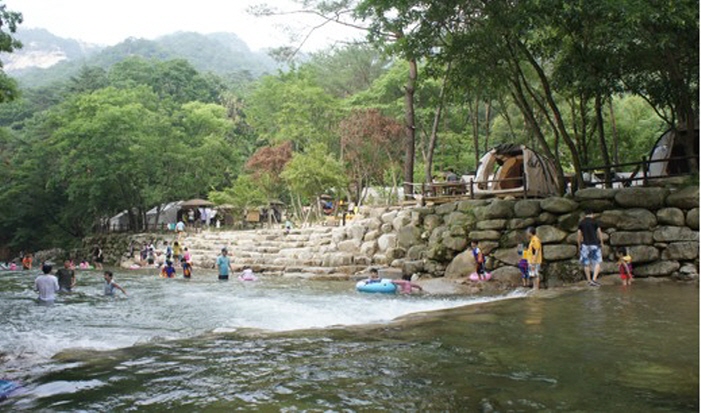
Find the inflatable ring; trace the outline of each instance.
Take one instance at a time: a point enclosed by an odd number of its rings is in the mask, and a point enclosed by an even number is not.
[[[382,279],[379,281],[370,283],[366,280],[359,281],[356,285],[356,290],[360,292],[371,293],[383,293],[390,294],[395,293],[397,289],[396,285],[392,283],[392,280],[388,279]]]

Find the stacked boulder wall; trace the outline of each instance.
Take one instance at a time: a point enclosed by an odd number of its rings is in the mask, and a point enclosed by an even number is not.
[[[358,215],[344,227],[316,227],[294,230],[287,236],[282,230],[215,232],[191,235],[187,242],[195,247],[196,265],[211,266],[222,244],[234,249],[234,263],[239,266],[251,265],[285,274],[293,269],[304,272],[310,265],[314,272],[329,274],[350,274],[370,266],[394,268],[398,274],[434,277],[463,278],[473,272],[475,267],[468,243],[476,240],[487,257],[487,268],[495,274],[494,281],[511,285],[520,285],[517,246],[529,242],[524,230],[532,225],[543,242],[544,263],[542,270],[545,285],[555,286],[584,280],[584,274],[578,262],[577,227],[586,210],[593,209],[604,233],[604,257],[603,274],[617,273],[613,254],[616,248],[627,248],[633,258],[635,275],[639,277],[659,277],[678,276],[683,269],[685,279],[689,279],[690,268],[699,269],[699,221],[698,186],[676,190],[637,187],[620,189],[584,189],[567,198],[466,200],[434,206],[381,208],[363,207]],[[151,235],[139,235],[112,241],[101,240],[108,262],[119,262],[133,239],[138,243]],[[99,240],[86,240],[86,248]]]

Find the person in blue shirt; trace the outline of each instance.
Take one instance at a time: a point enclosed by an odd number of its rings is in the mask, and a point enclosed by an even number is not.
[[[217,258],[216,263],[217,269],[218,267],[219,280],[229,280],[229,271],[233,270],[231,266],[230,259],[227,254],[228,254],[227,248],[223,248],[220,255]]]

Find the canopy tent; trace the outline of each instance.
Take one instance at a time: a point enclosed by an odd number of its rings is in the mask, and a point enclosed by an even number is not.
[[[475,195],[495,195],[522,194],[526,196],[543,197],[560,193],[554,161],[537,153],[524,145],[510,144],[502,144],[488,151],[480,160],[476,174],[473,189]]]
[[[699,155],[699,140],[693,142],[694,153],[688,153],[684,140],[688,138],[686,129],[668,129],[657,141],[650,152],[649,159],[650,163],[647,164],[647,173],[648,177],[662,177],[688,174],[692,172],[688,159],[679,159],[682,158]]]
[[[195,209],[203,207],[208,207],[216,205],[212,202],[202,199],[192,199],[181,203],[180,206],[183,209]]]

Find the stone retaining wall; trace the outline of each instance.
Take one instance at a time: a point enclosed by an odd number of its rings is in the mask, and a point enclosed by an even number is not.
[[[377,209],[364,209],[365,218],[354,220],[351,225],[334,230],[333,240],[339,252],[329,255],[328,259],[399,268],[406,274],[424,274],[436,277],[460,278],[474,270],[472,254],[465,251],[470,240],[477,240],[488,259],[487,264],[495,280],[511,284],[520,284],[517,245],[526,241],[525,228],[534,226],[543,243],[544,261],[543,272],[546,283],[552,287],[585,278],[577,259],[577,226],[587,209],[594,211],[604,233],[604,260],[602,274],[618,273],[612,250],[618,247],[626,247],[633,259],[634,273],[637,277],[694,277],[699,272],[699,190],[697,186],[675,191],[662,188],[588,189],[578,191],[573,198],[554,197],[540,200],[534,199],[517,200],[511,199],[467,200],[430,207],[417,207],[397,210]]]

